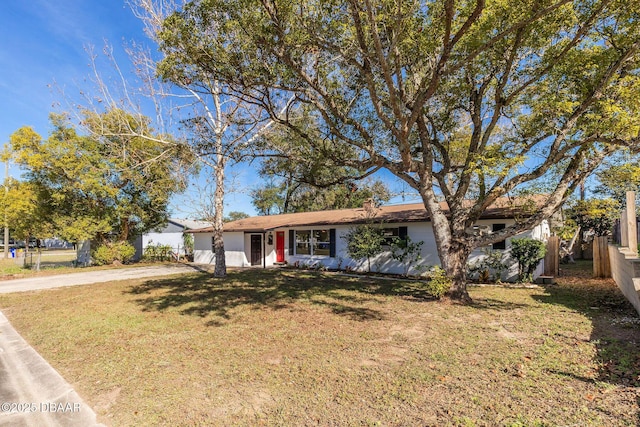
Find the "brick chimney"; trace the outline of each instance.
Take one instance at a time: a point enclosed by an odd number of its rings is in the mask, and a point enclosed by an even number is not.
[[[368,213],[372,212],[375,208],[374,200],[371,197],[363,202],[363,209]]]

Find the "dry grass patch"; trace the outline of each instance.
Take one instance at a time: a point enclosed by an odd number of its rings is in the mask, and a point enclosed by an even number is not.
[[[429,299],[418,283],[340,277],[334,274],[281,270],[251,270],[233,272],[223,280],[200,274],[125,283],[119,282],[29,293],[0,296],[1,309],[28,341],[72,384],[99,415],[99,421],[113,426],[148,425],[461,425],[473,426],[578,425],[614,426],[639,424],[640,326],[629,320],[635,313],[611,282],[574,277],[546,289],[472,288],[473,306],[443,304]]]

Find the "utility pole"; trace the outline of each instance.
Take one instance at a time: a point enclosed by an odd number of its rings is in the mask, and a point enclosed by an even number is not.
[[[8,193],[9,166],[8,158],[5,162],[5,180],[4,184],[5,192],[4,220],[4,259],[8,259],[9,251],[9,234],[7,205]]]

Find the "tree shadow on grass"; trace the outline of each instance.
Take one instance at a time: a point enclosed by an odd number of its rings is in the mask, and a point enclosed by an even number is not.
[[[592,326],[590,341],[596,345],[597,381],[624,387],[627,391],[636,393],[635,399],[640,409],[640,395],[637,390],[640,385],[640,318],[634,308],[624,297],[615,284],[612,279],[593,279],[582,275],[558,278],[559,284],[547,286],[545,295],[533,296],[537,300],[544,303],[561,305],[584,314],[590,319]],[[577,379],[587,382],[594,382],[594,379],[585,377]],[[636,412],[636,421],[640,426],[640,412]],[[575,376],[569,373],[557,372],[557,374]]]
[[[515,303],[497,299],[484,297],[479,299],[474,299],[470,306],[476,309],[488,311],[488,310],[501,311],[511,311],[515,309],[522,308],[527,308],[531,307],[527,304],[521,303]]]
[[[259,308],[266,307],[276,310],[290,308],[294,302],[303,300],[311,304],[328,308],[334,313],[356,320],[362,321],[384,319],[384,314],[372,306],[372,302],[379,301],[380,297],[392,295],[422,300],[433,300],[428,295],[419,282],[406,282],[347,277],[337,275],[277,269],[260,270],[249,269],[230,272],[226,278],[216,278],[208,274],[199,274],[156,280],[150,280],[129,289],[127,293],[138,296],[136,302],[142,306],[145,311],[163,311],[176,308],[182,314],[203,317],[214,316],[220,320],[209,320],[210,325],[217,325],[230,318],[233,310],[239,307]]]

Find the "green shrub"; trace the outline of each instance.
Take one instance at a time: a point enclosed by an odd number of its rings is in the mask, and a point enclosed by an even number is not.
[[[411,267],[420,272],[422,266],[418,262],[422,259],[421,254],[421,248],[424,243],[423,241],[413,242],[408,235],[403,239],[395,237],[391,246],[392,258],[402,264],[404,271],[403,275],[408,277],[408,273]]]
[[[367,259],[368,271],[371,272],[371,258],[385,251],[383,245],[385,241],[381,228],[370,224],[362,224],[351,228],[343,238],[347,244],[346,250],[352,259],[359,260]]]
[[[436,266],[431,269],[429,276],[430,280],[426,284],[426,289],[429,294],[438,299],[442,298],[450,289],[452,284],[451,278],[447,276],[445,271],[439,266]]]
[[[168,260],[171,258],[172,248],[170,245],[165,245],[158,243],[154,245],[150,244],[144,249],[143,260],[162,261]]]
[[[508,267],[503,260],[503,251],[487,249],[484,252],[483,256],[476,260],[475,262],[467,264],[467,273],[470,278],[474,278],[482,282],[500,282],[502,274]]]
[[[135,254],[135,249],[129,242],[109,242],[99,246],[94,250],[92,252],[92,259],[95,264],[100,265],[112,264],[117,261],[125,263],[131,260]]]
[[[515,259],[518,263],[519,269],[519,282],[528,282],[532,281],[532,274],[539,262],[546,255],[546,246],[544,242],[530,238],[516,238],[511,240],[511,257]]]

